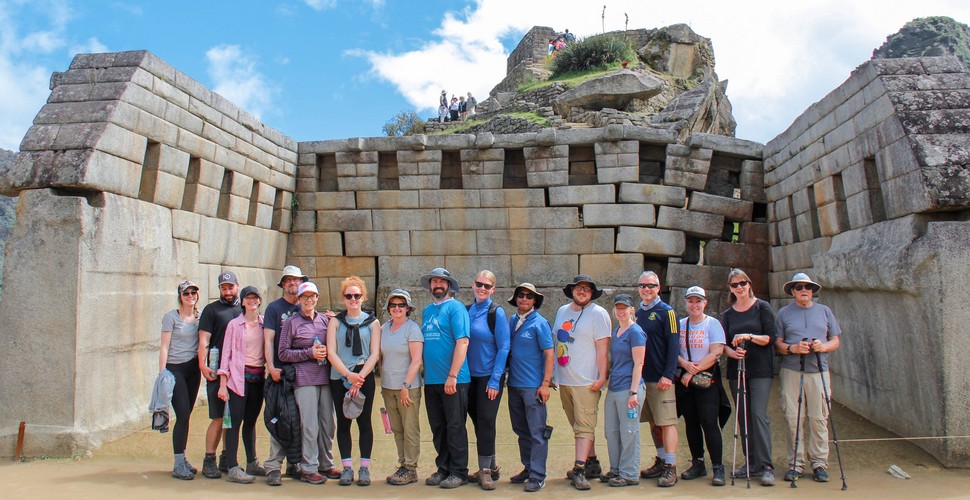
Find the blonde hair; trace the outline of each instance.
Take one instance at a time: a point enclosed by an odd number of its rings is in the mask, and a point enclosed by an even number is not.
[[[366,286],[363,279],[357,276],[351,276],[344,279],[341,283],[341,296],[345,293],[347,288],[354,286],[358,287],[362,296],[362,300],[366,299],[367,295],[367,291]]]
[[[494,274],[494,273],[489,270],[481,270],[476,276],[476,277],[481,276],[489,280],[493,286],[496,284],[496,278]]]
[[[748,282],[748,296],[751,298],[756,298],[753,292],[753,284],[749,276],[745,272],[738,268],[732,268],[728,275],[727,282],[730,290],[731,281],[736,278],[740,278],[743,280]],[[729,293],[729,304],[733,305],[737,300],[735,293]]]

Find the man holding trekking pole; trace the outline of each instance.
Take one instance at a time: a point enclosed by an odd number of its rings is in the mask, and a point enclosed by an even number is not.
[[[787,461],[789,469],[784,476],[785,481],[793,482],[802,475],[807,457],[810,462],[815,482],[828,482],[828,432],[827,423],[829,408],[826,399],[830,385],[827,354],[839,348],[841,329],[832,312],[827,306],[813,302],[813,295],[822,288],[804,273],[797,273],[784,286],[785,293],[793,295],[795,302],[782,308],[776,318],[777,337],[775,343],[776,351],[783,356],[780,373],[782,402],[789,431],[788,436]]]

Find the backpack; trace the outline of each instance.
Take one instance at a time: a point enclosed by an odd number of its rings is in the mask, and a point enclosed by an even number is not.
[[[494,334],[495,330],[496,320],[496,312],[499,307],[495,301],[491,301],[487,314],[487,324],[489,328],[490,332]],[[473,304],[470,304],[465,306],[469,311]]]

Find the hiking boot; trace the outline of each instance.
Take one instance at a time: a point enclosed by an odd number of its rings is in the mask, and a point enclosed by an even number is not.
[[[525,481],[524,492],[537,492],[542,489],[544,485],[544,481],[540,480],[530,479]]]
[[[475,474],[476,478],[477,478],[482,490],[490,491],[495,489],[496,485],[494,480],[492,476],[492,471],[489,469],[482,469]]]
[[[327,480],[327,478],[317,472],[301,472],[299,480],[312,484],[324,484]]]
[[[342,486],[352,485],[354,479],[354,475],[352,467],[344,466],[339,479],[338,484]]]
[[[817,482],[829,482],[829,475],[824,467],[819,466],[813,469],[814,480]]]
[[[585,467],[576,465],[572,470],[570,477],[570,481],[573,486],[578,490],[584,491],[590,489],[590,485],[585,475]]]
[[[297,464],[288,464],[286,471],[286,476],[290,477],[290,478],[299,480],[301,478],[302,472]]]
[[[171,474],[174,478],[182,480],[191,480],[195,478],[195,474],[191,470],[187,462],[184,461],[175,465]]]
[[[468,483],[468,480],[457,475],[453,474],[447,477],[440,482],[439,487],[446,489],[453,489],[461,486]]]
[[[255,478],[251,475],[247,474],[240,466],[236,466],[229,469],[228,474],[228,481],[231,482],[245,484],[249,484],[253,482]]]
[[[698,477],[703,477],[707,475],[705,464],[703,459],[691,459],[691,466],[680,475],[681,479],[686,480],[692,480]]]
[[[250,475],[254,476],[265,477],[267,473],[264,467],[256,459],[246,464],[247,466],[245,472]]]
[[[743,465],[733,470],[732,478],[748,478],[748,470],[746,465]],[[754,478],[759,476],[762,474],[762,470],[760,467],[756,467],[752,466],[750,469],[750,477]]]
[[[619,476],[617,472],[611,470],[601,475],[598,478],[600,482],[607,483],[612,479]]]
[[[441,473],[440,471],[437,471],[430,476],[425,479],[425,484],[431,486],[439,486],[444,479],[446,478],[446,474]]]
[[[712,467],[713,471],[712,486],[725,486],[725,469],[723,464],[713,464]]]
[[[675,485],[678,481],[678,477],[677,473],[676,466],[672,464],[664,464],[664,467],[660,476],[657,483],[658,487],[671,487]]]
[[[588,457],[585,467],[585,477],[588,479],[595,479],[599,478],[602,473],[602,468],[600,462],[596,456]]]
[[[280,470],[273,470],[268,472],[266,476],[267,478],[267,484],[270,486],[280,486],[282,483],[282,476]]]
[[[802,471],[797,469],[789,469],[783,476],[784,481],[791,482],[802,476]]]
[[[215,456],[207,454],[204,459],[203,464],[202,472],[205,477],[213,479],[217,479],[221,477],[222,473],[218,468]]]
[[[218,465],[218,469],[223,473],[228,473],[228,468],[227,464],[226,451],[224,450],[219,454]]]
[[[358,470],[357,486],[370,486],[371,482],[369,467],[365,467],[361,466]]]
[[[510,482],[514,484],[521,484],[526,482],[530,478],[530,473],[529,469],[525,468],[522,471],[510,477]]]
[[[333,479],[335,480],[340,478],[342,471],[334,467],[324,470],[318,470],[319,473],[325,476],[329,479]]]
[[[396,472],[386,478],[387,483],[394,485],[404,485],[417,482],[417,475],[415,470],[409,469],[404,466],[400,466]]]
[[[190,464],[187,459],[184,462],[188,468],[192,473],[194,475],[198,474],[198,469]]]
[[[649,479],[656,478],[660,477],[664,470],[665,465],[662,459],[658,456],[659,457],[655,457],[655,461],[653,465],[648,468],[644,469],[640,471],[640,477],[644,479]]]
[[[770,466],[765,466],[762,472],[761,477],[761,486],[775,486],[775,476],[773,468]]]
[[[629,479],[618,476],[609,479],[608,483],[610,487],[617,487],[634,486],[639,484],[639,479]]]

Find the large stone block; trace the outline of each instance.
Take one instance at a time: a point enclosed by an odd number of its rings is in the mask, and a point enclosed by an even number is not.
[[[544,253],[548,255],[563,254],[603,254],[612,253],[615,245],[613,229],[545,229],[545,249]]]
[[[614,203],[616,199],[615,192],[615,186],[611,184],[604,185],[553,186],[549,188],[549,202],[550,206],[581,206],[594,203]]]
[[[673,256],[678,257],[682,255],[686,247],[686,241],[685,234],[680,231],[661,229],[623,226],[618,229],[616,244],[616,251],[641,253],[648,256],[663,257]]]
[[[728,220],[743,222],[751,220],[753,211],[753,203],[749,201],[713,195],[701,192],[695,192],[691,194],[688,206],[690,210],[722,215]]]
[[[354,257],[365,256],[410,255],[410,236],[408,231],[346,231],[344,237],[346,255]]]
[[[183,195],[185,191],[185,179],[162,171],[155,171],[148,175],[143,175],[140,192],[147,189],[150,196],[143,198],[146,201],[150,201],[160,205],[172,208],[180,208],[182,204]]]
[[[747,243],[759,245],[769,245],[769,225],[765,223],[745,222],[740,224],[739,239],[740,243]]]
[[[670,263],[667,268],[666,283],[662,284],[670,287],[687,288],[691,286],[700,286],[706,290],[721,290],[725,288],[730,267],[715,266],[707,265],[701,266],[695,265]]]
[[[420,286],[420,278],[430,272],[433,268],[444,266],[445,256],[377,256],[378,272],[383,286],[412,288]]]
[[[317,257],[315,260],[315,277],[338,278],[344,278],[350,276],[357,276],[366,277],[376,276],[377,266],[375,257],[351,257],[333,256],[331,257]]]
[[[480,191],[472,189],[451,189],[447,190],[425,190],[419,191],[420,197],[419,206],[422,208],[476,208],[481,206]]]
[[[370,231],[374,229],[371,210],[318,210],[316,216],[316,231]]]
[[[512,255],[511,260],[511,269],[512,283],[530,282],[538,287],[547,286],[563,286],[571,281],[578,273],[578,255]]]
[[[395,210],[391,210],[372,210],[373,226],[373,230],[384,231],[411,230],[436,230],[440,228],[438,209],[423,209]]]
[[[409,209],[418,208],[419,204],[419,195],[417,191],[362,191],[356,193],[356,200],[357,208],[366,209]]]
[[[543,189],[484,189],[480,191],[481,205],[484,208],[501,208],[524,207],[545,207],[545,194]]]
[[[686,205],[686,189],[678,186],[670,186],[650,184],[626,183],[621,183],[619,193],[619,201],[623,203],[647,203],[655,205],[664,205],[682,208]]]
[[[194,242],[198,242],[200,237],[201,221],[201,216],[191,212],[180,210],[172,210],[172,237],[175,238]]]
[[[298,192],[296,195],[299,208],[302,210],[352,210],[357,208],[355,201],[355,193],[351,192]],[[357,193],[358,197],[363,194],[370,194],[375,192],[362,192]],[[372,207],[359,207],[362,208],[374,208]]]
[[[608,226],[654,226],[656,222],[655,209],[653,205],[647,204],[591,204],[585,206],[583,210],[583,225],[587,227]]]
[[[466,209],[440,209],[439,213],[441,229],[448,230],[493,229],[505,229],[509,228],[509,218],[508,209],[502,208],[468,208]]]
[[[290,234],[289,239],[289,254],[296,257],[329,256],[340,256],[343,252],[343,246],[341,233],[337,232],[295,232]]]
[[[749,271],[767,269],[769,265],[768,254],[768,247],[764,245],[758,245],[743,243],[735,243],[713,240],[706,243],[704,247],[704,265],[740,268]]]
[[[440,174],[436,175],[407,175],[401,174],[399,177],[399,188],[402,190],[430,190],[439,189],[440,185]],[[377,182],[376,176],[374,179],[375,187]]]
[[[661,206],[658,211],[656,227],[663,229],[673,229],[682,231],[688,235],[702,239],[720,238],[724,230],[724,215],[719,215],[693,211],[665,206]]]
[[[411,242],[410,246],[412,255],[474,255],[478,253],[477,244],[477,232],[473,230],[457,230],[437,231],[415,230],[410,233]]]
[[[549,208],[508,208],[508,228],[513,229],[552,228],[576,228],[580,227],[578,207],[553,207]]]
[[[492,230],[477,230],[477,238],[478,254],[483,255],[537,255],[545,253],[545,236],[542,230],[531,230],[523,229],[517,230],[496,229]]]
[[[469,292],[475,277],[481,270],[491,270],[496,276],[496,284],[499,288],[512,286],[512,261],[515,257],[504,255],[449,255],[444,258],[445,266],[459,282],[461,290],[465,297],[469,297]],[[497,294],[492,298],[504,307],[507,297],[502,297]],[[430,272],[428,268],[424,273]],[[465,298],[459,300],[470,300]]]
[[[642,255],[638,254],[587,254],[580,255],[579,266],[579,273],[591,276],[600,287],[610,285],[621,287],[627,287],[636,282],[639,275],[643,270],[644,260]]]

